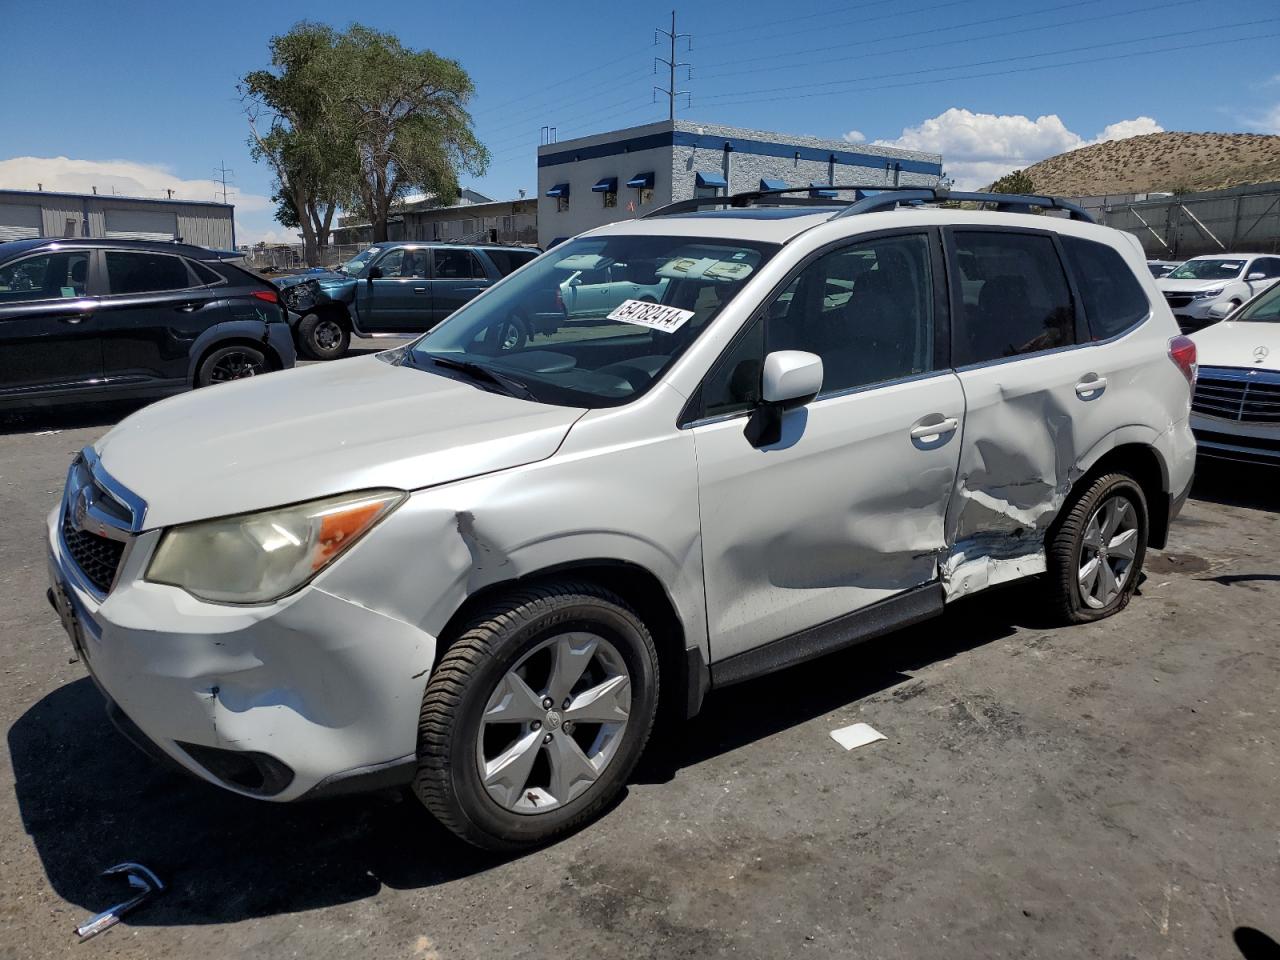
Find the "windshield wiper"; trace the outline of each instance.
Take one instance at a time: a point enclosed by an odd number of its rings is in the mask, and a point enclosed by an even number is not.
[[[502,393],[527,400],[535,399],[527,384],[519,380],[472,361],[461,360],[442,355],[429,353],[425,355],[437,365],[469,374],[474,378],[485,381],[500,388]]]

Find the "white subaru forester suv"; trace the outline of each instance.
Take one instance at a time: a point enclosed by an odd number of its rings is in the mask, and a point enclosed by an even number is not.
[[[939,614],[949,602],[1004,582],[1041,574],[1054,613],[1072,623],[1117,613],[1134,593],[1147,546],[1159,547],[1190,486],[1196,450],[1187,420],[1196,359],[1149,274],[1138,242],[1062,201],[900,189],[845,203],[769,192],[687,201],[585,234],[538,257],[409,346],[173,398],[132,415],[74,460],[61,504],[48,516],[51,598],[118,725],[143,747],[232,792],[281,801],[404,783],[461,838],[506,850],[543,842],[593,818],[627,782],[661,709],[692,716],[708,692]],[[658,303],[628,298],[519,342],[502,335],[513,322],[546,311],[567,273],[591,264],[663,293]],[[947,199],[999,201],[999,211],[938,208]],[[1012,212],[1036,205],[1067,217]]]

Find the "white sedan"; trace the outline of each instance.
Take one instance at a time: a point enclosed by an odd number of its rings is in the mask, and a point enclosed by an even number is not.
[[[1191,335],[1197,346],[1199,373],[1193,398],[1191,422],[1201,456],[1280,466],[1280,285],[1273,286],[1227,316],[1225,320]]]

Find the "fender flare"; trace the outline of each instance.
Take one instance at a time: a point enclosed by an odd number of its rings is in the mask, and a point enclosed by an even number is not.
[[[189,386],[194,386],[200,360],[221,342],[251,342],[260,344],[264,352],[283,363],[284,358],[278,356],[268,340],[267,325],[261,321],[244,319],[223,321],[212,325],[201,332],[191,345],[188,355],[187,381]]]

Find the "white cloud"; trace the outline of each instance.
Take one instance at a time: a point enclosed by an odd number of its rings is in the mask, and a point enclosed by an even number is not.
[[[0,160],[0,188],[36,190],[41,186],[47,191],[91,193],[96,186],[98,194],[153,198],[165,198],[172,189],[174,199],[209,201],[221,199],[222,184],[210,179],[185,179],[177,176],[166,166],[123,160],[89,160],[64,157],[27,157]],[[297,242],[297,236],[286,232],[273,219],[274,206],[269,197],[228,188],[228,201],[235,205],[237,242],[250,243],[263,239],[270,241]]]
[[[1280,102],[1259,113],[1253,113],[1241,118],[1244,125],[1254,132],[1276,135],[1280,134]]]
[[[897,147],[943,154],[943,167],[959,188],[970,189],[986,185],[1014,169],[1022,168],[1052,155],[1108,140],[1163,131],[1162,127],[1152,118],[1144,116],[1109,124],[1094,138],[1088,139],[1069,129],[1057,115],[1049,114],[1032,119],[1023,115],[999,115],[978,113],[954,107],[913,127],[904,128],[901,137],[874,141],[877,145]]]
[[[866,143],[866,136],[861,130],[853,129],[844,134],[842,138],[845,142],[854,143]]]

